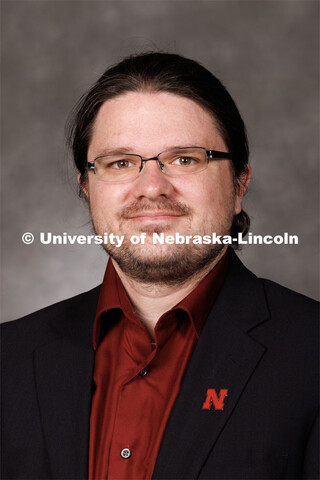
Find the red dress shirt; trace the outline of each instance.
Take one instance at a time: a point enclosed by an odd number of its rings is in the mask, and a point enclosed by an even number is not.
[[[93,330],[93,344],[95,351],[94,381],[95,391],[93,396],[90,423],[89,466],[89,480],[138,480],[151,478],[166,425],[180,388],[185,371],[214,300],[224,280],[227,269],[227,253],[219,262],[191,293],[178,304],[159,318],[155,328],[155,343],[153,344],[147,329],[137,317],[120,279],[115,270],[110,259],[108,264],[102,286]]]

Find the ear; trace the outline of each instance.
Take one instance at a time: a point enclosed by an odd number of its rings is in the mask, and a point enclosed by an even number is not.
[[[87,180],[85,181],[81,178],[81,174],[79,173],[77,176],[77,178],[78,184],[82,193],[83,193],[87,200],[89,199],[88,181]]]
[[[251,174],[252,170],[250,165],[246,165],[246,169],[236,180],[236,188],[235,209],[235,215],[239,214],[241,212],[242,208],[242,200],[248,188],[251,178]]]

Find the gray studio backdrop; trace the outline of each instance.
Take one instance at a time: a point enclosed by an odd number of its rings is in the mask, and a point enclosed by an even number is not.
[[[32,232],[36,237],[41,232],[88,234],[91,230],[87,208],[77,196],[74,171],[64,144],[64,124],[77,99],[107,67],[127,54],[152,49],[160,49],[182,54],[200,61],[223,81],[237,102],[248,128],[253,172],[253,181],[245,201],[245,207],[252,217],[252,232],[256,234],[280,234],[287,232],[299,235],[299,245],[247,246],[239,256],[259,276],[267,277],[314,298],[318,297],[318,261],[317,242],[319,90],[318,63],[318,1],[304,1],[25,1],[2,1],[2,183],[2,320],[10,320],[93,287],[102,281],[107,258],[99,246],[42,245],[37,240],[31,245],[22,244],[21,237],[24,232]]]

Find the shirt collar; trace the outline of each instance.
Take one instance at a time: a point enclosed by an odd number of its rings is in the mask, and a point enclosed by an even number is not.
[[[184,310],[188,315],[198,338],[199,338],[205,322],[208,316],[217,295],[225,279],[228,267],[228,249],[219,261],[214,267],[191,292],[184,299],[171,309],[171,311],[179,309]]]
[[[224,281],[228,267],[228,250],[210,272],[202,280],[195,289],[169,311],[162,315],[161,319],[171,312],[182,310],[186,312],[189,317],[196,334],[199,337],[207,317],[213,305],[215,299]],[[101,317],[103,313],[113,310],[120,309],[127,318],[137,321],[134,309],[110,258],[109,259],[102,285],[100,294],[94,323],[93,334],[93,347],[95,351],[98,346],[100,338],[101,322]]]

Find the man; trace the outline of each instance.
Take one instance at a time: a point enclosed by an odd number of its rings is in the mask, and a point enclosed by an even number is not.
[[[80,103],[70,133],[80,188],[89,205],[96,235],[112,233],[124,239],[121,247],[106,243],[105,248],[110,256],[102,286],[6,325],[3,330],[3,478],[106,479],[236,479],[317,478],[317,408],[316,303],[270,281],[259,279],[245,268],[228,245],[217,242],[192,242],[196,237],[237,235],[248,231],[249,219],[240,206],[250,180],[247,143],[244,125],[232,98],[218,80],[198,63],[176,55],[152,53],[128,58],[106,71]],[[162,233],[167,242],[154,242]],[[178,242],[176,234],[191,241]]]

